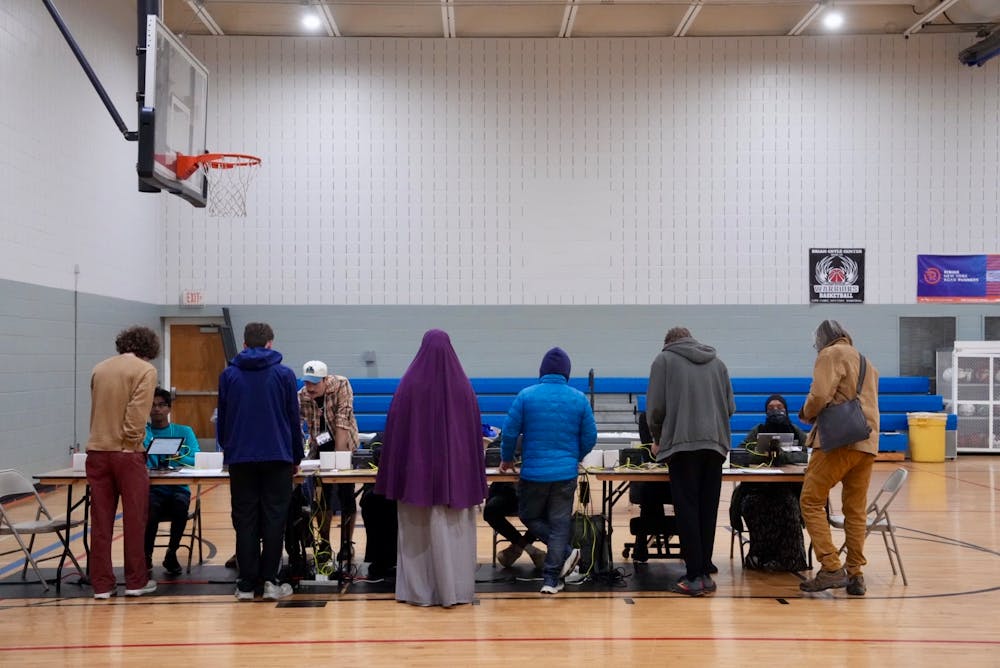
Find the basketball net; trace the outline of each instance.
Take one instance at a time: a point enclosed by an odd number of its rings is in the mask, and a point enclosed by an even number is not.
[[[246,203],[247,193],[261,163],[260,159],[254,156],[238,154],[217,154],[199,162],[208,184],[208,215],[212,217],[246,217]]]

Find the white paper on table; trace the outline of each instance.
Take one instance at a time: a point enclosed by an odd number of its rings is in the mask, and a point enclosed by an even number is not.
[[[222,468],[214,469],[204,469],[188,468],[186,467],[173,472],[171,473],[180,476],[196,476],[217,474],[221,474],[224,470]]]

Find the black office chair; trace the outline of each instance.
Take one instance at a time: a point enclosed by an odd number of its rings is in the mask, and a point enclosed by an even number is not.
[[[629,501],[640,506],[640,516],[630,519],[630,533],[635,537],[635,541],[625,543],[622,555],[627,560],[631,554],[633,561],[642,562],[652,558],[659,559],[680,558],[680,542],[677,532],[676,516],[666,513],[664,506],[668,505],[672,508],[672,496],[669,482],[640,482],[631,484],[629,490]]]

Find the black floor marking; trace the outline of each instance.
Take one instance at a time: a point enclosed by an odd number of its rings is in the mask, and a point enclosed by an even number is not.
[[[629,605],[634,605],[635,603],[633,599],[631,598],[626,598],[625,597],[624,602]]]
[[[281,608],[324,608],[328,601],[312,600],[304,600],[300,601],[294,600],[289,601],[282,601],[278,603],[276,607]]]
[[[786,599],[782,598],[775,599],[780,603],[778,604],[786,605],[790,604],[789,603]]]

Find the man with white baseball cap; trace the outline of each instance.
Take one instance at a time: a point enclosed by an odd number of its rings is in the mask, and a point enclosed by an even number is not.
[[[352,451],[357,448],[359,441],[357,424],[353,409],[353,393],[349,380],[343,376],[329,374],[326,363],[313,359],[303,365],[302,379],[305,385],[299,392],[300,417],[308,426],[308,459],[319,458],[319,452]],[[324,564],[329,571],[333,556],[329,541],[334,494],[339,498],[341,513],[341,543],[335,559],[340,563],[349,562],[353,556],[353,532],[357,508],[353,484],[323,484],[323,506],[316,515],[319,525],[320,542],[314,547],[318,570],[323,573]]]

